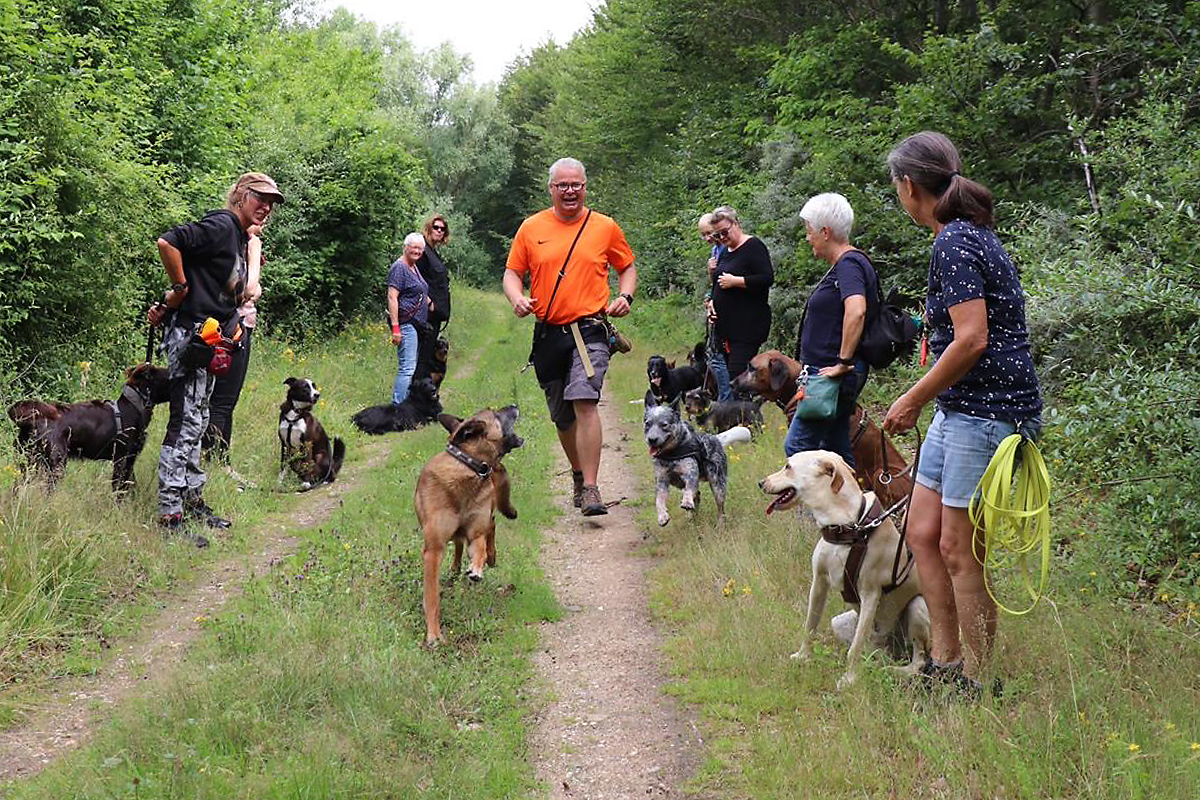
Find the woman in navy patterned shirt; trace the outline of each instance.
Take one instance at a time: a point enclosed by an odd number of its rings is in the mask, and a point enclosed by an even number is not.
[[[885,432],[900,433],[913,427],[926,403],[936,401],[936,411],[923,444],[907,530],[930,615],[933,638],[931,660],[924,671],[928,677],[957,685],[972,697],[981,694],[980,677],[992,651],[996,626],[996,608],[986,589],[981,567],[983,534],[974,530],[967,509],[980,479],[1000,441],[1017,430],[1035,438],[1040,428],[1041,397],[1030,351],[1022,291],[1017,271],[993,230],[993,201],[989,189],[960,175],[961,160],[952,142],[941,133],[923,132],[903,140],[888,156],[888,164],[901,204],[914,221],[936,233],[928,273],[926,325],[930,348],[937,359],[932,368],[891,406],[884,421]]]

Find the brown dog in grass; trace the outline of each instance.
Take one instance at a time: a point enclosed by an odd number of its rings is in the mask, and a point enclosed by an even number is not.
[[[428,461],[419,476],[415,493],[415,509],[424,534],[423,561],[423,603],[427,629],[426,644],[431,645],[441,642],[439,569],[443,553],[450,540],[454,541],[453,575],[460,571],[464,545],[469,553],[468,579],[477,582],[482,580],[485,565],[494,566],[496,562],[494,512],[498,509],[508,519],[517,519],[517,511],[511,506],[509,478],[500,460],[506,453],[522,445],[523,441],[513,430],[519,414],[516,405],[497,410],[484,409],[465,421],[449,414],[441,414],[438,419],[451,434],[446,449]]]
[[[908,468],[908,463],[886,435],[871,421],[862,407],[858,405],[850,420],[851,442],[855,463],[854,472],[859,485],[866,490],[875,492],[885,507],[890,507],[910,496],[913,480]],[[755,393],[779,406],[790,420],[795,406],[796,383],[801,371],[800,363],[776,350],[768,350],[752,358],[745,372],[733,379],[734,389]]]

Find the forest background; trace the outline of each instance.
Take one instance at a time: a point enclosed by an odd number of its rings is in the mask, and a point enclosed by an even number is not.
[[[922,295],[929,240],[898,208],[883,160],[893,143],[917,129],[940,129],[958,142],[967,174],[994,189],[1001,234],[1022,270],[1037,361],[1047,398],[1047,447],[1057,483],[1059,530],[1100,530],[1084,552],[1075,540],[1059,539],[1059,558],[1098,570],[1097,590],[1163,606],[1167,618],[1192,623],[1200,592],[1200,248],[1200,2],[823,0],[607,0],[588,27],[563,47],[550,42],[514,64],[498,86],[474,84],[468,60],[444,46],[429,48],[340,11],[321,19],[301,0],[0,0],[0,401],[35,394],[79,400],[119,381],[120,369],[142,358],[145,308],[165,287],[152,242],[166,228],[219,205],[231,180],[249,168],[272,174],[288,198],[269,226],[262,321],[268,334],[301,344],[380,311],[380,279],[405,236],[433,209],[448,214],[455,237],[446,254],[459,281],[495,288],[509,239],[524,215],[545,204],[545,167],[558,156],[572,154],[587,163],[592,204],[619,219],[636,251],[644,296],[693,307],[703,292],[704,245],[694,233],[698,214],[724,202],[739,208],[750,232],[767,242],[776,265],[774,345],[790,347],[804,296],[823,270],[805,249],[799,209],[812,193],[839,190],[859,216],[855,239],[876,261],[887,286]]]

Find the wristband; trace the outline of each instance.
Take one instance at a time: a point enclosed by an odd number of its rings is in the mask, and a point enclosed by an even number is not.
[[[400,326],[397,322],[396,324],[391,324],[391,330],[393,334],[401,332],[400,331]]]
[[[844,365],[854,367],[855,363],[852,358],[844,358],[839,356],[837,359],[837,364]]]
[[[627,293],[620,293],[619,296],[623,297],[628,302],[626,303],[632,308],[634,298],[631,294]]]

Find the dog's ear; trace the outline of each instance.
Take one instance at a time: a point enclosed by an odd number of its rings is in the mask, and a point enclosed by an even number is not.
[[[681,414],[681,409],[682,395],[677,394],[675,398],[671,403],[670,406],[672,410],[677,416]]]
[[[676,366],[676,360],[672,360],[665,363],[668,369],[674,369]]]
[[[844,485],[844,480],[840,470],[838,470],[836,465],[833,461],[826,459],[822,459],[819,463],[821,464],[822,472],[831,476],[831,490],[834,494],[838,494]]]
[[[770,386],[773,392],[777,393],[783,390],[790,377],[788,371],[787,366],[781,359],[771,358],[768,363],[769,379]]]
[[[462,423],[452,434],[450,438],[450,443],[460,445],[475,437],[485,435],[487,430],[488,425],[486,421],[480,419],[472,418]]]
[[[437,419],[449,433],[453,433],[462,422],[462,419],[456,416],[447,413],[443,413],[438,415]]]
[[[291,386],[300,379],[293,377],[289,377],[282,382],[286,385]]]
[[[658,405],[657,400],[655,396],[652,391],[648,390],[645,395],[644,402],[646,408],[650,408],[654,407]]]

